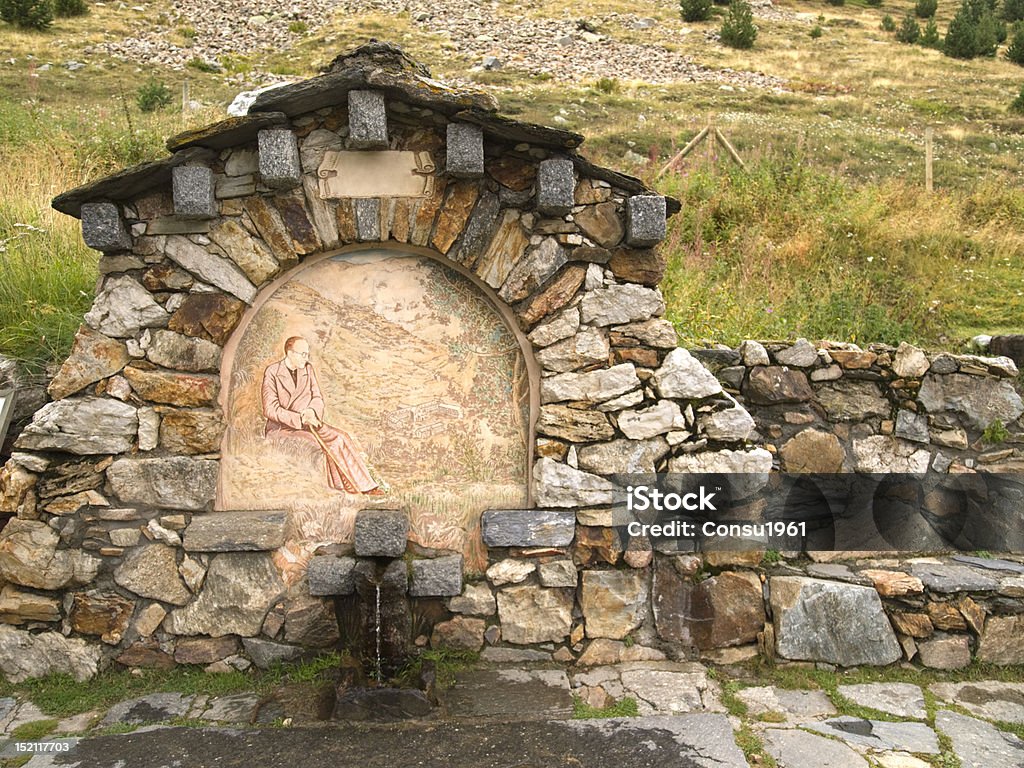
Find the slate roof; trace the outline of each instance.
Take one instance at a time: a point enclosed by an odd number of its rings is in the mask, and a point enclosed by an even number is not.
[[[517,121],[498,114],[496,100],[488,94],[455,87],[433,79],[428,70],[391,43],[371,42],[348,54],[338,56],[315,77],[260,93],[245,116],[234,117],[171,137],[165,144],[172,155],[157,161],[141,164],[60,194],[52,200],[53,209],[78,218],[83,203],[103,201],[125,202],[151,189],[171,184],[172,168],[191,162],[209,162],[223,149],[255,141],[259,130],[287,124],[290,118],[324,108],[346,104],[349,90],[381,90],[388,100],[431,109],[453,120],[480,125],[486,140],[527,144],[562,153],[573,160],[582,175],[603,180],[632,194],[654,193],[640,179],[595,165],[575,152],[585,138],[581,134],[542,125]],[[672,216],[681,209],[679,201],[667,197],[667,214]]]

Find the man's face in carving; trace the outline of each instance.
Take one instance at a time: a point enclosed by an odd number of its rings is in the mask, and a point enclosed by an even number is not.
[[[286,357],[287,367],[293,370],[304,368],[309,360],[310,350],[308,342],[300,339],[293,344],[291,348],[286,353]]]

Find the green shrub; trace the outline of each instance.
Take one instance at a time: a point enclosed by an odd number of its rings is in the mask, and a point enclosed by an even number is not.
[[[880,7],[883,0],[866,0],[866,5],[873,7]]]
[[[841,6],[845,4],[845,0],[827,0],[828,4],[835,6]]]
[[[810,31],[809,34],[811,38],[816,39],[820,38],[824,34],[821,26],[816,24]]]
[[[155,78],[150,78],[136,91],[136,103],[141,112],[152,112],[166,107],[172,102],[172,94],[169,88],[162,82]]]
[[[54,12],[57,17],[73,17],[86,15],[90,12],[86,0],[54,0]]]
[[[943,51],[946,55],[954,58],[969,59],[980,56],[994,56],[999,43],[1000,29],[989,0],[964,0],[950,24],[943,45]]]
[[[704,21],[710,18],[712,6],[712,0],[680,0],[680,12],[683,20],[689,22]]]
[[[932,18],[935,16],[937,9],[937,0],[917,0],[914,11],[915,15],[919,18],[923,19]]]
[[[1022,87],[1020,92],[1013,102],[1011,103],[1009,108],[1010,112],[1017,114],[1024,115],[1024,87]]]
[[[891,15],[887,14],[882,18],[880,26],[882,30],[888,32],[895,32],[897,27],[894,20]]]
[[[1013,38],[1006,52],[1006,58],[1012,62],[1019,65],[1024,66],[1024,22],[1017,22],[1014,26],[1014,31]]]
[[[296,20],[289,23],[288,28],[289,32],[300,34],[307,31],[309,27],[307,22],[300,20]]]
[[[748,49],[752,47],[758,31],[753,22],[752,8],[746,0],[732,0],[720,31],[720,38],[723,43],[731,47],[739,49]]]
[[[215,73],[220,71],[220,66],[216,63],[209,62],[197,57],[192,57],[185,65],[189,67],[205,73]]]
[[[599,91],[606,94],[610,94],[614,92],[618,89],[619,83],[616,78],[601,77],[596,81],[595,86]]]
[[[1008,37],[1008,26],[1006,22],[1001,19],[998,19],[993,16],[996,30],[996,38],[999,44],[1005,43]],[[994,51],[992,55],[996,55]]]
[[[937,26],[934,17],[929,19],[918,41],[918,43],[924,47],[938,49],[942,47],[942,40],[939,34]]]
[[[921,30],[919,25],[913,15],[907,14],[903,19],[895,35],[897,41],[909,44],[915,44],[919,39],[921,35]]]
[[[1002,18],[1009,22],[1024,20],[1024,0],[1004,0],[1002,14]]]
[[[53,10],[50,0],[0,0],[0,20],[20,28],[41,31],[48,29],[53,21]]]

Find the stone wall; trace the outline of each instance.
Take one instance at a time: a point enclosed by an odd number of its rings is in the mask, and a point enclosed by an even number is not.
[[[735,396],[755,419],[758,439],[774,455],[776,468],[791,472],[913,472],[962,473],[980,469],[1005,472],[1024,472],[1024,411],[1016,365],[1010,358],[926,352],[906,343],[894,347],[872,343],[866,350],[849,343],[823,342],[815,346],[802,338],[795,343],[763,343],[748,340],[736,349],[705,349],[692,352],[719,377],[728,392]]]
[[[769,472],[780,454],[786,469],[796,468],[801,442],[816,441],[802,453],[845,470],[874,466],[955,468],[1014,459],[971,446],[997,416],[1009,424],[1020,416],[1005,362],[894,351],[816,350],[805,342],[783,348],[691,353],[678,347],[658,285],[666,264],[655,248],[677,203],[655,195],[637,180],[592,165],[574,151],[582,136],[499,117],[486,97],[447,89],[390,46],[376,45],[341,59],[323,76],[261,95],[251,115],[171,139],[172,156],[59,196],[54,206],[82,218],[85,241],[102,252],[100,289],[70,354],[0,475],[0,511],[17,515],[0,534],[0,669],[13,680],[60,670],[85,678],[112,660],[127,666],[203,664],[213,671],[260,666],[334,646],[343,638],[334,607],[357,612],[363,626],[374,588],[387,589],[397,607],[387,624],[397,644],[483,648],[489,658],[573,661],[680,657],[738,647],[837,663],[889,663],[900,653],[876,591],[859,583],[871,576],[831,573],[827,585],[790,572],[761,571],[761,553],[682,555],[656,553],[642,541],[625,542],[612,520],[613,474],[625,472]],[[473,277],[481,292],[512,324],[530,362],[535,402],[530,424],[532,509],[485,511],[481,534],[490,554],[485,574],[464,573],[458,554],[410,545],[402,511],[358,515],[354,541],[325,544],[298,581],[285,579],[279,563],[288,517],[279,511],[214,511],[222,431],[222,350],[261,291],[311,257],[367,247],[399,248],[437,260]],[[430,154],[428,193],[422,197],[322,198],[317,171],[327,150],[376,151],[383,148]],[[971,598],[990,624],[1017,620],[1016,586],[1003,580]],[[861,622],[878,635],[870,658],[848,657],[831,646],[841,621]],[[791,646],[794,635],[820,634],[822,647]],[[906,612],[935,601],[911,590]],[[814,613],[827,603],[840,613]]]

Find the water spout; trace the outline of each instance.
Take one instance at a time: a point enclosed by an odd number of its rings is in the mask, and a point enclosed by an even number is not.
[[[382,625],[381,618],[381,587],[379,581],[375,586],[375,641],[376,647],[374,677],[379,685],[383,679],[382,665],[381,642]]]

